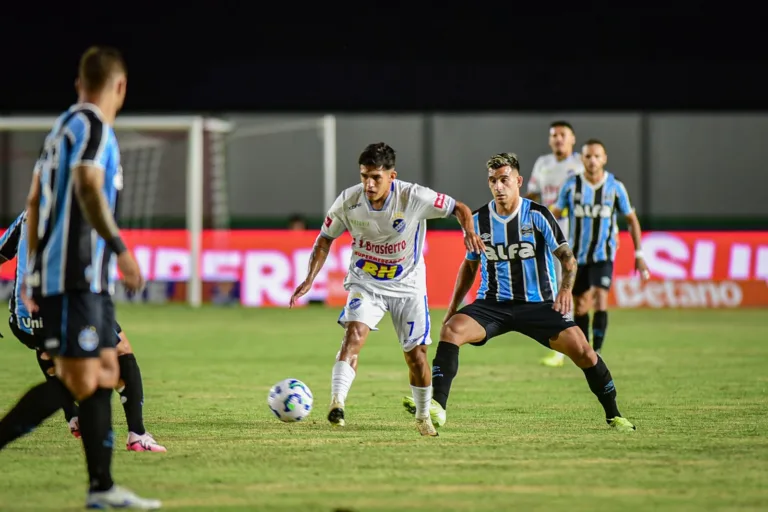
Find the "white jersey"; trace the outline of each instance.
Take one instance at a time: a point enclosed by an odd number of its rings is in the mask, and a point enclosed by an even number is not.
[[[537,193],[541,195],[541,202],[544,206],[549,207],[556,203],[561,186],[565,183],[566,179],[572,175],[582,173],[584,169],[580,154],[576,153],[572,153],[569,157],[559,162],[554,154],[550,154],[541,156],[535,162],[530,180],[529,179],[527,189],[528,193]]]
[[[353,285],[381,295],[393,297],[407,297],[417,294],[424,294],[426,290],[426,272],[422,254],[426,232],[426,219],[445,218],[454,211],[455,202],[453,198],[417,184],[395,180],[382,210],[373,210],[361,184],[345,189],[338,197],[327,214],[320,235],[333,240],[348,230],[353,238],[350,265],[344,284],[347,291]]]

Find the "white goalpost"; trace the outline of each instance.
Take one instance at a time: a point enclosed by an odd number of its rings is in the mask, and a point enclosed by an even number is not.
[[[183,214],[188,236],[189,266],[186,297],[189,306],[197,308],[202,304],[203,283],[201,274],[203,226],[206,217],[214,230],[227,230],[230,226],[228,187],[228,172],[244,172],[240,169],[228,169],[226,158],[230,141],[314,129],[322,140],[323,214],[332,206],[337,194],[337,154],[336,119],[333,114],[306,119],[282,120],[253,125],[241,125],[220,119],[193,115],[165,116],[122,115],[118,117],[114,126],[120,147],[125,184],[120,201],[120,218],[122,227],[152,230],[166,216],[177,218]],[[55,122],[55,116],[0,116],[0,132],[10,132],[13,156],[11,160],[12,175],[30,171],[44,138]],[[180,193],[181,180],[185,181],[183,199]]]
[[[186,135],[187,147],[185,176],[186,180],[185,192],[186,200],[186,226],[189,238],[190,272],[187,288],[187,301],[191,307],[200,307],[202,300],[202,282],[200,272],[202,244],[204,193],[205,134],[210,134],[214,144],[233,128],[227,121],[196,116],[129,116],[118,116],[114,127],[118,134],[118,143],[121,139],[120,130],[156,132],[176,132]],[[216,227],[226,223],[226,193],[222,194],[226,189],[226,172],[224,164],[225,151],[222,144],[218,144],[211,169],[212,189],[216,191],[212,200]],[[19,132],[41,132],[41,137],[51,129],[55,121],[54,117],[9,116],[0,118],[0,131]],[[159,141],[153,142],[151,137],[146,137],[147,141],[128,141],[122,152],[134,150],[155,151],[155,155],[148,158],[150,168],[143,171],[149,173],[146,179],[146,187],[152,186],[154,176],[159,172],[160,158],[158,151],[162,151],[166,143]],[[145,213],[152,208],[145,203]]]

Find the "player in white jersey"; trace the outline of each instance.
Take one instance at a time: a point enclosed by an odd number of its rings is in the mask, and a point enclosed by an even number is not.
[[[432,403],[431,368],[427,358],[427,346],[431,344],[429,311],[426,290],[426,271],[422,254],[426,232],[426,220],[455,215],[464,231],[467,250],[478,253],[483,251],[484,244],[474,230],[472,212],[467,206],[446,195],[422,186],[397,179],[394,150],[383,142],[367,146],[359,157],[361,183],[342,192],[329,210],[312,252],[308,276],[292,295],[291,306],[311,289],[313,281],[323,266],[333,240],[348,230],[353,237],[351,261],[344,285],[350,295],[338,321],[346,331],[332,371],[332,391],[328,419],[333,426],[345,425],[345,400],[356,374],[359,354],[371,330],[376,330],[385,313],[389,311],[410,371],[410,382],[415,403],[417,427],[421,435],[438,436],[430,418],[430,407]]]
[[[561,187],[570,176],[583,173],[584,167],[579,154],[574,152],[575,138],[575,133],[571,125],[565,121],[555,121],[550,125],[549,136],[549,143],[552,153],[541,156],[535,161],[531,177],[528,184],[526,197],[543,205],[550,209],[554,208]],[[541,360],[542,364],[553,367],[564,366],[564,355],[552,349],[549,355]],[[564,233],[568,233],[568,216],[557,219]],[[561,280],[561,269],[560,262],[556,259],[555,266],[557,283]]]

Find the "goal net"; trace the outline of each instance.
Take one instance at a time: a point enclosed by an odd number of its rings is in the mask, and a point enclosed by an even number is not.
[[[223,230],[229,228],[226,161],[226,137],[232,126],[223,120],[191,116],[120,116],[114,125],[120,148],[124,183],[118,206],[118,220],[135,252],[143,271],[150,280],[186,282],[186,300],[194,307],[200,306],[202,299],[200,268],[203,228]],[[0,187],[7,188],[0,201],[9,202],[2,210],[4,215],[23,209],[31,172],[43,141],[55,121],[55,117],[0,117],[0,167],[4,175]],[[158,229],[166,229],[170,259],[162,266],[152,248],[157,245]]]

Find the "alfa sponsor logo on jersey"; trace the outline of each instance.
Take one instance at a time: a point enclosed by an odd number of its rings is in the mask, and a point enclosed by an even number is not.
[[[600,204],[596,205],[588,205],[576,204],[574,207],[574,216],[578,218],[607,218],[611,217],[613,211],[612,206]]]
[[[519,259],[521,260],[528,259],[535,257],[535,246],[529,242],[523,242],[506,245],[502,244],[490,245],[486,245],[485,250],[486,256],[489,261],[507,261]]]
[[[393,221],[392,225],[393,229],[399,233],[403,233],[406,228],[406,223],[404,217],[406,216],[401,212],[396,212],[393,216]]]
[[[401,275],[403,271],[403,266],[395,264],[394,265],[379,263],[364,259],[360,259],[355,262],[355,266],[376,280],[390,280],[395,279]]]

